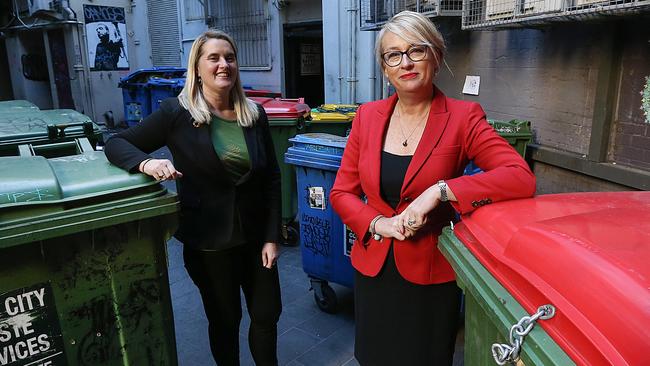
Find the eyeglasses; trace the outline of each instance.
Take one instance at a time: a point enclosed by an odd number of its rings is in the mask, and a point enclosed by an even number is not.
[[[422,61],[426,56],[428,47],[423,45],[417,45],[411,46],[406,52],[395,50],[386,52],[382,54],[382,58],[385,64],[390,67],[395,67],[400,65],[402,61],[404,55],[406,55],[411,61],[416,62]]]

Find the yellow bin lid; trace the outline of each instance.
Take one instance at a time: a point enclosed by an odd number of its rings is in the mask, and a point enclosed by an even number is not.
[[[352,117],[345,114],[333,112],[332,113],[322,112],[318,111],[318,109],[312,109],[311,114],[312,118],[312,122],[337,122],[346,123],[351,121]]]

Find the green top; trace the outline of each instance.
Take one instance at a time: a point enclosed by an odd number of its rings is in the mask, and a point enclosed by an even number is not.
[[[226,120],[213,115],[210,125],[211,137],[214,148],[232,181],[236,182],[250,170],[250,159],[242,128],[238,125],[237,121]],[[245,242],[243,232],[241,225],[242,220],[239,216],[239,212],[234,212],[233,229],[232,235],[230,241],[230,246],[236,246]]]
[[[238,125],[236,121],[227,120],[214,116],[210,124],[212,142],[216,152],[222,162],[232,181],[236,182],[250,170],[250,160],[242,128]]]

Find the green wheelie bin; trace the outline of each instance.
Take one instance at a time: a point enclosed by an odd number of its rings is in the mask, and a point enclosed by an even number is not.
[[[306,131],[310,109],[304,102],[303,98],[292,99],[280,98],[248,97],[263,106],[268,117],[270,129],[275,151],[281,174],[282,205],[283,237],[286,245],[297,245],[299,239],[295,219],[297,212],[296,189],[296,176],[292,166],[284,162],[284,156],[290,145],[289,139],[294,137],[298,134]]]
[[[86,138],[55,144],[47,149],[44,145],[23,144],[17,148],[21,155],[0,157],[0,268],[0,365],[177,365],[174,328],[167,269],[166,244],[177,224],[178,201],[175,195],[153,180],[141,174],[130,174],[110,164],[102,152],[94,151]],[[38,155],[43,149],[51,155],[64,155],[47,159]],[[76,155],[66,155],[73,144]]]

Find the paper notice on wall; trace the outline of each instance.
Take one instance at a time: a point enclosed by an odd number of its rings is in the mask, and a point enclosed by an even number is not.
[[[467,75],[465,81],[463,89],[463,94],[474,95],[479,95],[480,80],[480,76],[475,76]]]

